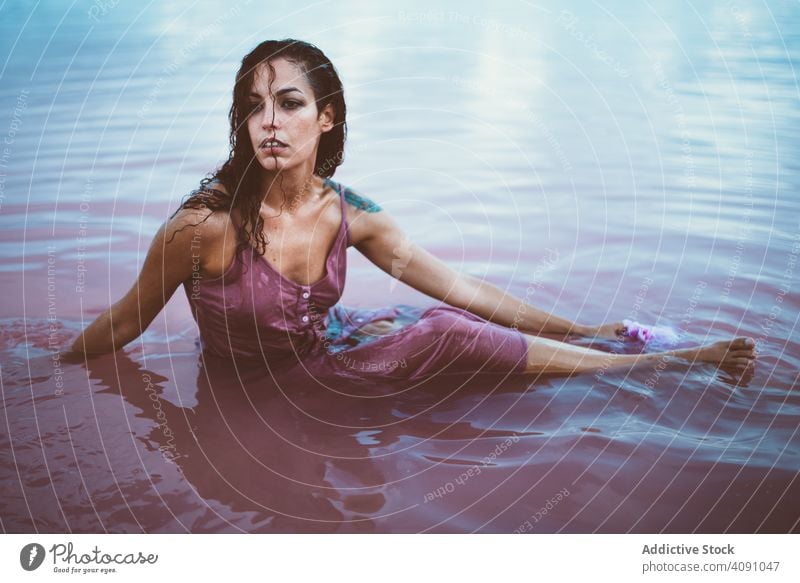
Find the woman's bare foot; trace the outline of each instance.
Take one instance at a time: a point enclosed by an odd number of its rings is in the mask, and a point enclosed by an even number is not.
[[[709,362],[728,372],[735,373],[739,375],[745,372],[753,363],[756,357],[755,342],[751,337],[738,337],[731,340],[721,341],[706,345],[700,348],[697,353],[697,359],[703,362]]]

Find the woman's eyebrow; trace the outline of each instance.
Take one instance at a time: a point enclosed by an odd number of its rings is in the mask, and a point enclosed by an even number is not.
[[[275,95],[278,96],[295,91],[303,93],[299,88],[295,87],[287,87],[289,88],[284,88],[277,91]],[[250,92],[249,97],[261,98],[262,96],[257,92]]]

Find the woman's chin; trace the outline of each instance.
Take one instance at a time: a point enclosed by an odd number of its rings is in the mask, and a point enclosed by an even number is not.
[[[281,159],[277,159],[270,157],[266,158],[259,158],[259,162],[261,167],[265,170],[275,172],[273,171],[284,170],[286,166],[286,161]]]
[[[273,172],[278,171],[286,170],[291,167],[296,165],[297,161],[295,156],[288,157],[267,155],[265,156],[259,156],[258,161],[260,165],[264,170]]]

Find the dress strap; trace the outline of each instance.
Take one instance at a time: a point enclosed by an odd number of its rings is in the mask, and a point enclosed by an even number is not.
[[[345,188],[343,184],[337,182],[337,187],[339,192],[340,198],[341,218],[341,230],[344,230],[346,237],[346,243],[345,247],[350,247],[350,240],[349,227],[347,221],[347,211],[345,197]]]

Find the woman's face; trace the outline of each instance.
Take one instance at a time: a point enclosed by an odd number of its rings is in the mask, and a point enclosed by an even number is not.
[[[265,170],[272,171],[285,170],[305,163],[310,165],[310,171],[314,170],[317,148],[321,134],[330,130],[334,124],[333,105],[326,105],[322,112],[317,111],[315,96],[301,69],[294,64],[282,58],[271,61],[275,72],[270,91],[269,67],[265,64],[259,65],[255,71],[252,89],[248,97],[249,109],[247,125],[252,146],[258,161]]]

